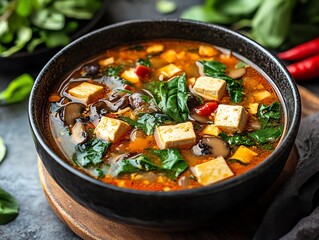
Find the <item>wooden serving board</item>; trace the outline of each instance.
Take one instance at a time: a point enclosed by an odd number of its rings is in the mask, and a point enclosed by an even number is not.
[[[293,174],[298,157],[297,150],[294,148],[288,159],[286,166],[274,185],[253,205],[243,209],[231,216],[226,216],[220,219],[217,224],[202,229],[183,232],[153,232],[122,225],[111,221],[77,203],[67,194],[62,190],[49,174],[39,158],[38,162],[39,174],[42,186],[47,199],[52,208],[59,218],[74,232],[83,239],[130,240],[190,240],[194,239],[199,240],[217,240],[230,239],[228,240],[252,239],[265,212],[275,194],[286,180]],[[302,101],[302,117],[314,114],[319,111],[319,98],[304,88],[298,86]]]

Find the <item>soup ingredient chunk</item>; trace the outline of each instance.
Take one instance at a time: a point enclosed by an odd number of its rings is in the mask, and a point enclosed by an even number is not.
[[[81,102],[85,104],[88,104],[93,102],[97,100],[102,96],[104,92],[104,88],[101,86],[95,84],[87,83],[89,82],[84,82],[75,87],[70,89],[68,92],[72,97]]]
[[[243,106],[235,105],[230,105],[220,104],[217,110],[217,111],[214,124],[219,128],[227,132],[235,133],[236,132],[241,133],[244,129],[248,119],[248,115],[246,111]]]
[[[174,125],[170,125],[162,126],[157,127],[154,133],[154,135],[157,145],[160,149],[165,149],[177,147],[190,146],[196,143],[196,136],[194,131],[193,124],[190,122],[186,122],[178,124]]]
[[[257,153],[242,145],[236,150],[236,152],[230,158],[230,160],[234,160],[239,161],[244,164],[248,164],[258,155]]]
[[[165,76],[163,77],[168,78],[172,77],[178,73],[181,72],[181,69],[175,65],[174,64],[171,64],[167,65],[163,67],[158,70],[159,74]]]
[[[211,77],[208,77],[202,76],[198,78],[197,79],[193,88],[195,93],[196,93],[204,98],[208,100],[221,100],[221,99],[224,95],[226,91],[226,81],[219,79]]]
[[[199,183],[205,186],[209,185],[213,183],[221,181],[234,175],[230,168],[228,166],[224,158],[223,157],[220,157],[213,159],[204,163],[199,164],[194,167],[191,168],[192,173],[196,176]]]
[[[94,131],[94,134],[95,132],[97,138],[101,139],[107,142],[111,141],[112,142],[117,142],[131,129],[130,125],[123,121],[117,119],[106,117],[103,116]]]

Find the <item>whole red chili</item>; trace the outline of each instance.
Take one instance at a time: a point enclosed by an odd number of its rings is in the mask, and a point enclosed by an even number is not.
[[[278,57],[282,59],[283,60],[290,61],[294,61],[304,59],[308,57],[313,56],[319,54],[319,38],[315,38],[315,39],[299,45],[288,50],[284,52],[278,53]]]
[[[298,80],[303,80],[312,79],[318,77],[319,77],[319,55],[318,55],[311,57],[296,63],[294,63],[290,65],[287,67],[289,71],[294,78]]]
[[[197,115],[198,114],[200,116],[208,116],[217,109],[218,105],[218,103],[214,101],[210,101],[212,102],[208,102],[194,109]]]

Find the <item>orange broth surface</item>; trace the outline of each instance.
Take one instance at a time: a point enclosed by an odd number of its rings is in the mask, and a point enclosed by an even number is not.
[[[176,40],[157,40],[155,41],[139,42],[113,48],[85,62],[72,72],[54,89],[48,100],[48,127],[51,132],[58,152],[78,169],[106,183],[121,187],[151,191],[168,191],[188,189],[212,184],[230,178],[227,177],[208,184],[201,181],[194,171],[194,167],[205,162],[213,161],[217,156],[212,156],[209,151],[204,154],[195,154],[192,148],[204,138],[218,138],[224,141],[229,152],[224,159],[234,177],[246,172],[257,165],[270,155],[279,142],[280,135],[270,139],[267,143],[257,143],[244,146],[256,154],[247,163],[231,158],[241,144],[233,144],[219,135],[221,132],[229,137],[240,135],[246,136],[263,128],[257,112],[250,112],[250,103],[258,104],[258,108],[280,102],[273,88],[263,76],[255,69],[234,56],[231,52],[217,48],[206,43]],[[149,86],[153,82],[166,83],[179,76],[184,76],[188,102],[191,95],[196,96],[197,100],[193,107],[187,102],[189,112],[185,120],[181,122],[177,122],[171,119],[157,124],[153,130],[160,126],[169,125],[173,126],[185,122],[191,122],[196,136],[195,142],[191,145],[187,144],[174,147],[181,155],[184,168],[176,174],[177,164],[171,169],[164,169],[162,161],[158,156],[150,154],[149,149],[160,149],[153,133],[148,135],[141,129],[133,125],[116,140],[102,139],[96,136],[95,130],[103,117],[110,118],[123,121],[123,117],[136,121],[145,113],[151,114],[159,113],[165,115]],[[220,99],[213,100],[198,96],[193,88],[197,80],[203,74],[203,66],[198,61],[217,62],[224,64],[225,68],[222,76],[232,76],[239,69],[243,72],[231,80],[242,84],[242,98],[240,102],[233,102],[231,98],[227,83],[226,91]],[[213,133],[208,134],[203,130],[209,125],[214,126],[217,108],[207,115],[198,119],[193,117],[199,107],[204,105],[208,102],[215,102],[217,106],[221,104],[243,106],[248,118],[243,131],[235,132],[216,127],[219,134]],[[131,165],[119,173],[115,173],[112,164],[124,164],[129,159],[144,155],[156,165],[155,169],[149,169],[150,164]],[[73,93],[72,90],[84,82],[103,87],[100,92],[92,94],[85,100]],[[108,144],[107,148],[98,154],[87,145],[94,140],[98,140],[102,144]],[[137,107],[132,104],[132,97],[133,93],[140,93],[144,100],[140,102],[141,106]],[[160,70],[171,64],[179,70],[166,75]],[[280,119],[269,119],[276,121],[275,126],[283,127],[283,114],[280,112]],[[137,69],[139,65],[146,66],[141,73]],[[212,172],[203,174],[214,174],[221,170],[217,169]],[[265,97],[260,97],[260,93],[266,93]],[[78,154],[80,148],[82,153]],[[88,155],[86,151],[91,151]]]

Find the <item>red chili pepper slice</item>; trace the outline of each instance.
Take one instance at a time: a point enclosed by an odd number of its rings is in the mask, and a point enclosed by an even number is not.
[[[317,55],[312,57],[311,57],[299,62],[295,63],[292,64],[287,67],[293,78],[300,80],[304,80],[311,79],[318,77],[319,77],[319,55]]]
[[[152,69],[148,67],[143,65],[138,65],[135,69],[135,71],[134,71],[137,75],[139,77],[144,78],[148,75],[150,74],[151,70]]]
[[[197,115],[202,116],[208,116],[216,110],[218,106],[218,103],[214,101],[210,102],[208,102],[194,109]]]
[[[278,53],[278,57],[282,59],[283,60],[290,61],[294,61],[304,59],[308,57],[313,56],[319,54],[319,38],[315,38],[317,39],[314,39],[305,43],[299,45],[288,50],[284,52]]]

